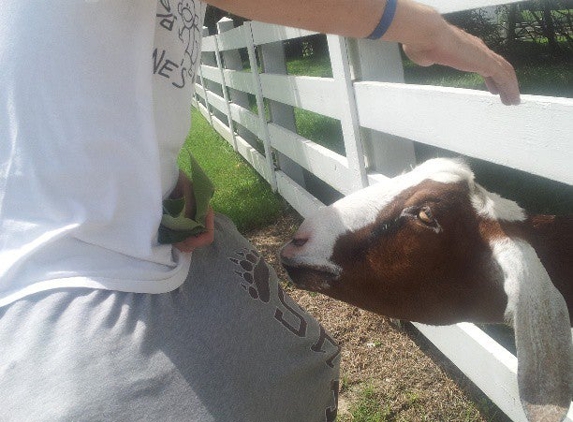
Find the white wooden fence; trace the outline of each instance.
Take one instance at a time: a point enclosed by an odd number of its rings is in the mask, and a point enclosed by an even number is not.
[[[222,136],[304,217],[324,205],[306,190],[302,167],[340,192],[346,194],[411,168],[415,163],[413,140],[539,175],[573,185],[573,99],[524,95],[519,107],[504,107],[497,98],[485,92],[430,86],[404,85],[402,64],[397,44],[327,36],[333,78],[286,75],[283,41],[314,34],[308,31],[253,22],[234,28],[232,22],[223,20],[219,24],[219,35],[204,37],[202,61],[196,87],[196,106]],[[465,323],[447,327],[416,326],[514,421],[526,421],[519,400],[516,376],[517,362],[514,356],[474,325]],[[293,111],[293,106],[340,120],[346,154],[342,156],[297,134]],[[499,0],[424,0],[444,13],[498,4]],[[238,49],[246,49],[251,69],[245,70]],[[256,113],[249,101],[249,95],[256,100]],[[567,421],[573,422],[573,410],[570,410]]]

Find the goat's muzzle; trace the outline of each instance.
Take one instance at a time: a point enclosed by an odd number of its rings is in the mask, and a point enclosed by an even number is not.
[[[307,243],[295,238],[281,249],[280,254],[280,262],[285,269],[292,283],[298,288],[306,290],[319,292],[328,289],[332,283],[336,281],[340,275],[340,271],[332,265],[323,265],[306,262],[304,255],[299,254],[301,248]]]

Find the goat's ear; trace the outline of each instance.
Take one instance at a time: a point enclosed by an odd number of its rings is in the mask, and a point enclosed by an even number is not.
[[[492,243],[494,256],[503,271],[504,287],[508,297],[506,317],[514,325],[518,359],[518,381],[521,401],[529,421],[558,422],[564,419],[573,398],[573,350],[570,323],[567,307],[563,297],[555,287],[535,251],[527,242],[507,238]]]

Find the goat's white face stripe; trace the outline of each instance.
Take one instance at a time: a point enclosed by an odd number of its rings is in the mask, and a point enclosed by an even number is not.
[[[371,186],[351,194],[328,207],[322,209],[316,214],[305,220],[299,229],[298,233],[309,236],[309,240],[297,258],[298,262],[318,267],[323,267],[337,273],[341,270],[328,259],[332,256],[335,243],[339,236],[350,231],[355,231],[368,225],[374,223],[380,212],[394,200],[401,192],[418,185],[425,180],[432,180],[443,183],[454,183],[464,180],[473,180],[473,174],[467,166],[457,160],[435,159],[426,162],[410,172]]]
[[[296,259],[300,263],[326,269],[337,274],[342,270],[330,261],[334,248],[336,240],[346,232],[355,231],[373,223],[382,210],[390,204],[402,192],[420,184],[427,179],[443,183],[457,183],[465,180],[473,186],[473,174],[469,167],[459,160],[443,159],[438,158],[426,162],[410,172],[366,188],[349,195],[328,207],[322,209],[316,214],[306,219],[300,227],[298,232],[301,236],[308,237],[308,241],[299,252]],[[513,202],[506,200],[475,185],[471,201],[478,214],[491,219],[497,218],[509,221],[522,221],[525,217],[523,210]]]

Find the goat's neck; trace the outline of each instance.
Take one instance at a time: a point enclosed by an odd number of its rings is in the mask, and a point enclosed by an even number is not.
[[[573,322],[573,216],[534,215],[529,217],[525,222],[514,228],[517,232],[516,236],[522,237],[532,245],[546,269],[555,286],[561,293],[566,300],[571,321]]]

